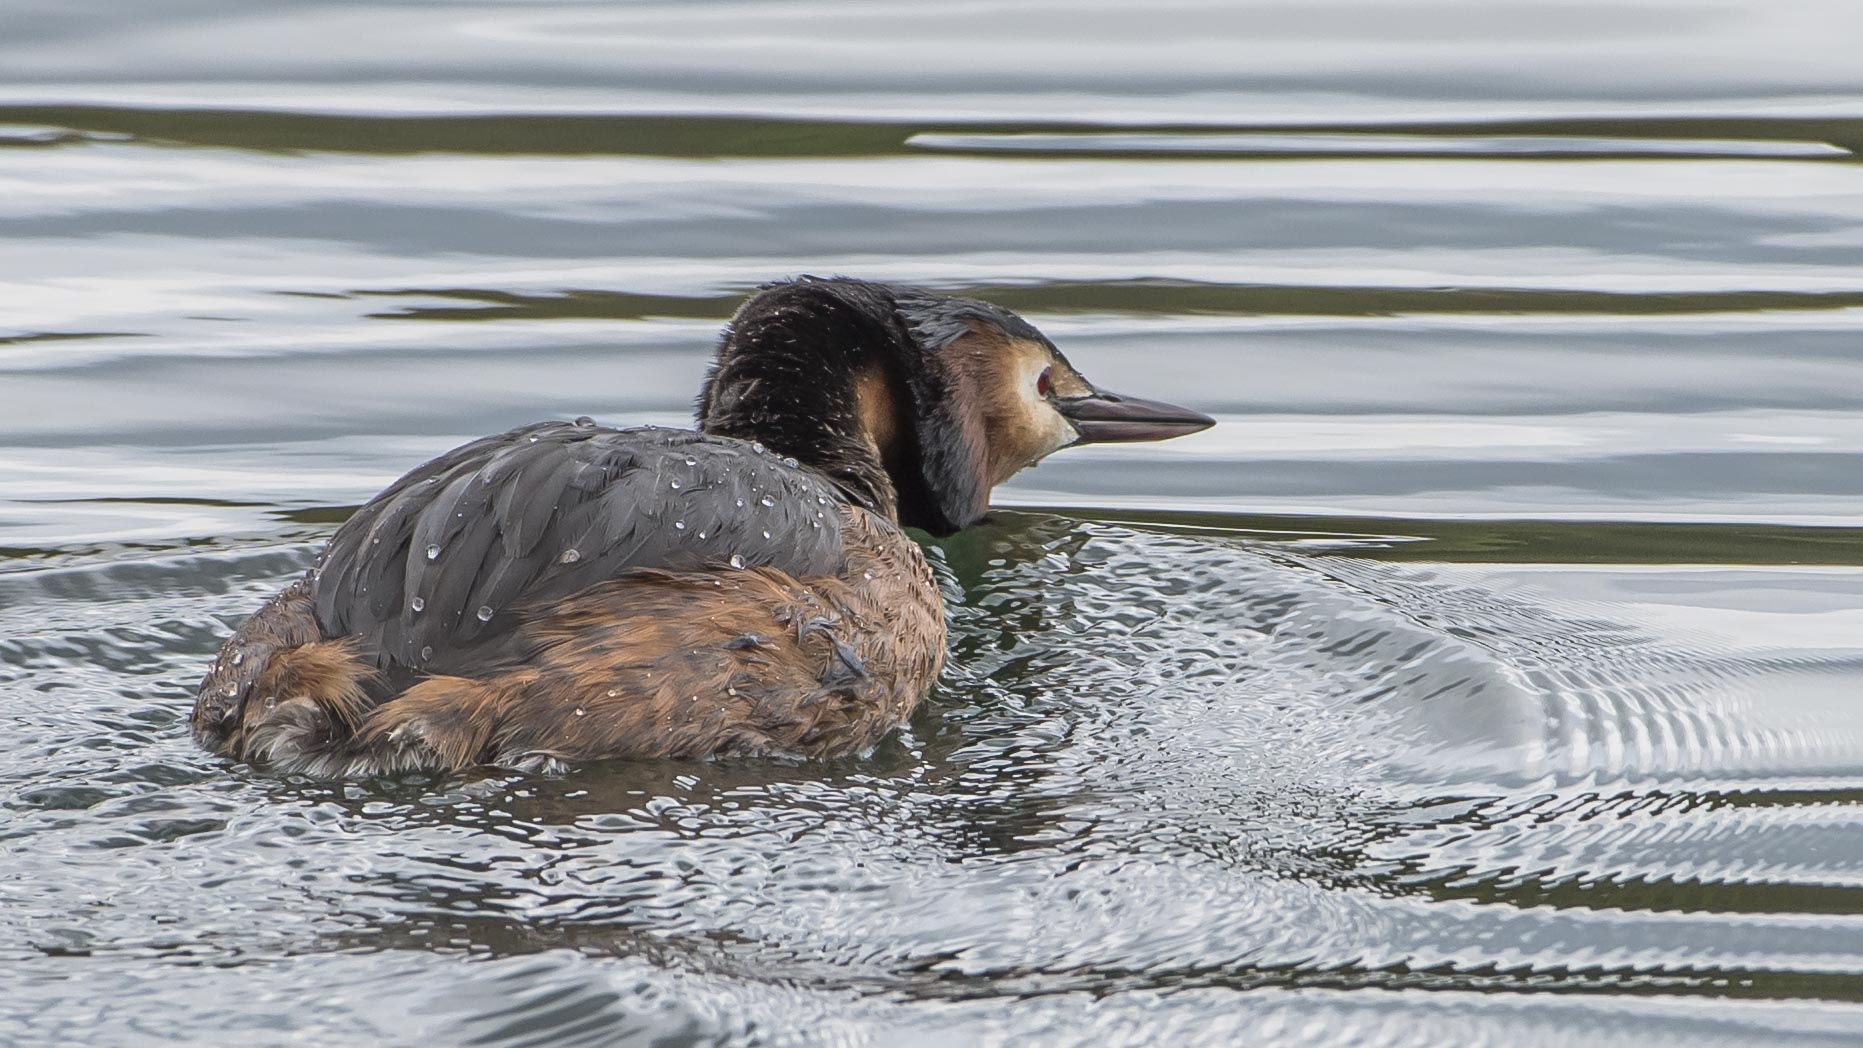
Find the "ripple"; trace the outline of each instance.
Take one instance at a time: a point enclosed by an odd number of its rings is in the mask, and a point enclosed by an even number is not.
[[[1782,735],[1772,725],[1800,673],[1855,674],[1839,654],[1678,646],[1662,626],[1612,619],[1611,611],[1479,569],[1319,555],[1289,545],[1017,514],[955,536],[934,551],[954,602],[953,673],[908,731],[867,759],[814,765],[730,762],[594,766],[563,776],[298,783],[221,765],[192,750],[183,728],[189,684],[227,622],[304,563],[304,545],[59,565],[0,578],[19,609],[7,641],[37,669],[0,685],[12,710],[7,845],[33,869],[0,919],[0,953],[34,966],[79,955],[133,1000],[150,964],[231,965],[285,1007],[293,973],[323,969],[357,987],[341,1010],[299,1022],[334,1031],[410,1029],[374,979],[435,980],[448,956],[491,963],[424,1006],[485,1043],[577,1043],[630,1035],[729,1039],[749,1029],[830,1029],[855,1040],[909,1015],[975,1029],[1045,1030],[1063,1014],[1029,1002],[1104,999],[1108,1029],[1139,1022],[1148,994],[1248,1000],[1268,987],[1347,995],[1372,986],[1399,994],[1388,1012],[1326,1014],[1363,1034],[1410,1026],[1402,993],[1637,994],[1626,1020],[1660,1025],[1664,999],[1751,984],[1773,998],[1832,999],[1863,970],[1851,792],[1863,742],[1832,726]],[[1603,725],[1636,726],[1665,746],[1623,746],[1608,763],[1573,756]],[[1481,1037],[1561,1007],[1520,1002],[1441,1026]],[[1642,575],[1642,591],[1703,608],[1741,592],[1706,576],[1666,589]],[[1712,704],[1733,684],[1776,696],[1760,707]],[[1731,1011],[1700,1030],[1733,1039],[1759,1012]],[[1173,1021],[1211,1030],[1217,1013],[1192,1008]],[[239,1029],[243,1011],[211,1010],[213,1028]],[[1807,588],[1807,610],[1843,603]],[[53,994],[48,1016],[76,1005]]]
[[[97,25],[27,13],[0,40],[0,233],[19,248],[0,262],[0,716],[7,741],[0,767],[0,1041],[65,1043],[900,1044],[1853,1044],[1863,966],[1863,753],[1856,474],[1863,233],[1852,4],[1365,5],[859,5],[302,5],[265,16],[201,0],[186,15],[130,4]],[[1084,509],[1006,513],[930,548],[953,614],[951,672],[909,727],[860,760],[602,764],[551,777],[483,774],[320,783],[223,763],[194,750],[186,725],[193,687],[217,643],[363,500],[408,465],[466,438],[544,416],[684,422],[718,328],[750,287],[781,274],[837,271],[976,294],[1027,313],[1097,381],[1207,408],[1223,425],[1169,446],[1072,451],[1001,492],[1003,501]]]
[[[1289,155],[1312,156],[1353,155],[1411,156],[1452,155],[1476,157],[1555,156],[1632,157],[1636,156],[1759,157],[1797,158],[1850,156],[1852,151],[1827,142],[1737,139],[1627,138],[1557,136],[1476,136],[1349,133],[1274,132],[1177,134],[1150,132],[964,134],[924,133],[907,138],[906,145],[930,150],[1023,153],[1134,155],[1201,153],[1215,155]]]

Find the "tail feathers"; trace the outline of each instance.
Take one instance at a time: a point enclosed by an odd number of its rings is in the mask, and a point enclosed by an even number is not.
[[[502,730],[509,710],[537,680],[535,671],[521,671],[485,681],[443,676],[430,677],[384,703],[371,698],[369,686],[378,675],[372,666],[355,654],[347,640],[315,642],[274,652],[253,679],[250,692],[215,750],[222,754],[282,771],[321,776],[370,775],[462,768],[484,763],[547,766],[548,754],[523,754],[503,760]]]
[[[367,686],[376,674],[374,668],[356,656],[345,641],[319,641],[273,652],[255,674],[247,693],[232,713],[232,722],[220,725],[213,749],[237,759],[315,773],[341,764],[354,735],[372,705]]]
[[[538,674],[523,670],[481,681],[445,676],[428,677],[399,695],[386,695],[374,664],[360,655],[349,639],[325,640],[315,620],[308,581],[300,580],[273,598],[228,640],[200,686],[193,715],[196,741],[213,753],[290,772],[322,776],[364,775],[460,768],[504,758],[512,764],[541,766],[551,759],[545,752],[510,755],[500,732]]]
[[[243,723],[264,695],[278,696],[276,689],[261,691],[261,677],[274,670],[276,660],[288,651],[323,640],[311,603],[309,582],[300,579],[272,598],[228,639],[200,685],[192,717],[193,732],[200,745],[216,753],[232,754]]]

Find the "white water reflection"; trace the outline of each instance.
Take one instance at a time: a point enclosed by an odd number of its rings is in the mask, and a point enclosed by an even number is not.
[[[919,6],[885,3],[792,3],[432,5],[304,3],[268,8],[267,17],[206,6],[184,22],[119,14],[107,35],[76,21],[30,20],[0,48],[10,81],[0,98],[167,105],[233,105],[385,111],[574,111],[907,114],[913,117],[1215,122],[1507,118],[1548,115],[1853,112],[1859,77],[1851,44],[1863,30],[1858,8],[1844,0],[1705,6],[1668,0],[1480,5],[1449,3],[1382,5],[1353,0],[1236,5],[1205,0],[1157,6],[1032,2]]]
[[[1283,132],[1178,134],[1149,132],[1126,133],[933,133],[912,135],[906,145],[931,150],[1006,152],[1102,152],[1135,154],[1189,152],[1228,154],[1373,154],[1507,156],[1621,156],[1630,155],[1753,156],[1796,158],[1846,156],[1852,151],[1830,143],[1813,141],[1549,136],[1496,136],[1404,135],[1371,133],[1329,134]]]

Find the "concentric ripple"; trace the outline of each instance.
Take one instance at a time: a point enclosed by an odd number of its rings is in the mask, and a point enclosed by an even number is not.
[[[1863,744],[1805,681],[1855,679],[1857,651],[1680,647],[1659,628],[1553,592],[1564,573],[1395,565],[1278,545],[1013,513],[942,544],[939,569],[955,601],[954,673],[908,732],[868,758],[823,765],[741,762],[593,766],[561,777],[320,784],[223,767],[190,749],[183,726],[192,680],[227,622],[306,562],[308,546],[45,566],[4,576],[10,761],[0,796],[16,881],[0,914],[0,946],[46,1026],[185,1040],[190,1023],[257,1036],[282,1024],[340,1039],[468,1036],[488,1044],[865,1042],[894,1027],[1094,1043],[1078,1026],[1085,1006],[1102,1038],[1320,1028],[1360,1043],[1558,1039],[1588,1022],[1611,1036],[1740,1041],[1762,1027],[1791,1043],[1836,1043],[1863,963],[1863,849],[1853,800]],[[1675,997],[1722,997],[1729,990],[1807,1005],[1675,1010]],[[1810,604],[1863,587],[1863,575],[1799,571]],[[101,1023],[60,971],[112,984],[115,1017]],[[1677,570],[1675,607],[1712,603]],[[1604,1011],[1560,1000],[1569,993],[1607,996]],[[328,1008],[308,1006],[308,985],[328,989]],[[1353,991],[1396,991],[1373,1008]],[[411,1009],[401,987],[432,986]]]

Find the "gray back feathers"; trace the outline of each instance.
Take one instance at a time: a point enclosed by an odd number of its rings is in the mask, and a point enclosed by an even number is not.
[[[838,493],[827,480],[746,442],[681,430],[602,428],[583,420],[534,424],[469,443],[411,471],[364,507],[332,537],[313,570],[316,617],[325,636],[348,636],[383,669],[458,674],[519,654],[502,645],[521,615],[635,569],[692,570],[773,566],[798,577],[833,575],[843,562]]]

